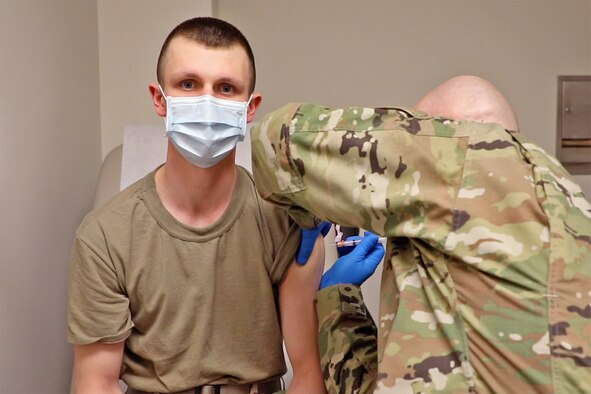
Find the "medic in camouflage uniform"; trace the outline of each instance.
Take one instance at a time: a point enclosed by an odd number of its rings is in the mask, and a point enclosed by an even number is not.
[[[578,186],[558,161],[520,134],[509,132],[496,124],[433,118],[417,111],[398,108],[351,108],[333,109],[311,104],[289,104],[265,117],[251,133],[255,181],[263,197],[286,208],[301,227],[313,227],[319,219],[367,229],[389,237],[382,280],[380,314],[376,330],[356,286],[332,286],[318,292],[321,353],[328,392],[451,393],[591,393],[591,206]]]

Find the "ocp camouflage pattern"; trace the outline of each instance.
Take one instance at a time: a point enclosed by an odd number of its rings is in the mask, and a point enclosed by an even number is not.
[[[380,314],[378,324],[378,372],[374,391],[396,393],[591,393],[591,206],[578,186],[559,162],[521,134],[509,132],[497,125],[430,117],[422,112],[401,108],[328,108],[311,104],[289,104],[266,116],[251,133],[255,182],[262,196],[286,209],[302,227],[312,227],[318,218],[347,226],[364,228],[388,237],[381,289]],[[321,343],[346,320],[334,313],[321,317]],[[351,354],[349,368],[354,370],[366,355]],[[350,380],[328,383],[328,388],[340,383],[342,392],[349,392]],[[338,341],[323,348],[343,346]],[[339,329],[354,331],[354,324]],[[319,295],[319,304],[326,301]]]
[[[363,300],[359,287],[351,285],[339,285],[320,290],[318,296],[321,301],[317,306],[319,316],[327,316],[320,322],[319,331],[324,334],[319,336],[319,347],[322,360],[323,375],[329,393],[350,394],[368,393],[372,390],[375,382],[377,371],[377,351],[376,340],[377,330]],[[355,363],[351,362],[352,353],[355,352]],[[340,324],[333,324],[338,320]]]

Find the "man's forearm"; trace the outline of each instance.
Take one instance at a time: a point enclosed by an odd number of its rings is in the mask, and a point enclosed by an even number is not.
[[[317,297],[318,302],[317,306],[319,325],[319,344],[321,364],[326,387],[329,393],[336,392],[351,392],[368,393],[373,392],[377,376],[377,329],[367,309],[358,286],[348,285],[335,285],[324,289],[318,292]]]

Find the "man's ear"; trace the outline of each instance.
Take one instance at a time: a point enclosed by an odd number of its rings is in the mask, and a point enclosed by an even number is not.
[[[257,110],[262,102],[262,95],[258,93],[253,93],[247,111],[248,111],[247,116],[247,123],[251,123],[253,120]]]
[[[151,95],[155,110],[156,114],[162,117],[166,117],[166,101],[162,93],[158,84],[156,83],[150,83],[149,87],[149,91]]]

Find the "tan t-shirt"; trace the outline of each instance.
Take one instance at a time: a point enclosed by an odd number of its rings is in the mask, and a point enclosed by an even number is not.
[[[299,242],[298,229],[286,214],[260,198],[247,171],[239,167],[236,186],[229,206],[218,222],[204,228],[192,228],[177,221],[165,209],[157,195],[153,173],[127,188],[104,206],[88,215],[78,229],[70,264],[68,318],[68,340],[75,344],[126,342],[122,373],[122,379],[133,388],[146,391],[173,392],[204,384],[254,382],[284,374],[285,368],[275,289],[293,258]]]

